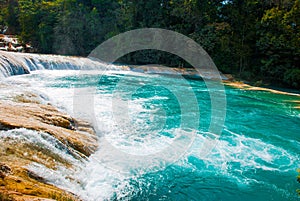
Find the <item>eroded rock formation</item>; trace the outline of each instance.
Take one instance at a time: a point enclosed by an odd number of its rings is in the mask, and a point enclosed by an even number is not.
[[[68,152],[76,160],[84,160],[96,150],[97,146],[97,139],[92,126],[86,122],[77,120],[68,115],[61,112],[49,103],[43,103],[39,100],[38,95],[31,93],[24,93],[16,95],[10,99],[0,100],[0,192],[0,200],[81,200],[72,194],[47,183],[48,182],[27,168],[32,163],[37,163],[54,170],[59,166],[63,166],[66,168],[72,168],[73,164],[62,156],[44,147],[35,144],[20,140],[16,140],[7,136],[4,138],[2,134],[7,131],[17,132],[22,132],[22,129],[31,130],[37,135],[49,135],[55,138]]]

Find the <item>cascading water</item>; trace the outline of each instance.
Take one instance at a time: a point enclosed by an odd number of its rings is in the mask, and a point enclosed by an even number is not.
[[[180,85],[176,77],[146,74],[128,71],[124,71],[124,67],[110,66],[84,58],[20,54],[16,57],[4,53],[0,58],[1,69],[3,75],[21,74],[30,70],[30,75],[16,76],[2,79],[3,82],[15,84],[16,88],[0,90],[1,98],[8,98],[10,94],[15,93],[23,89],[42,92],[41,94],[58,107],[80,118],[80,114],[74,113],[74,89],[82,89],[95,88],[94,101],[94,109],[98,130],[99,148],[87,161],[79,161],[67,152],[59,142],[45,134],[36,139],[35,132],[24,129],[9,131],[1,131],[1,136],[8,137],[38,144],[60,155],[74,164],[73,170],[60,167],[53,171],[37,163],[31,164],[28,168],[45,179],[49,182],[78,195],[85,200],[246,200],[298,200],[296,190],[299,186],[296,180],[296,170],[299,166],[300,140],[299,129],[300,111],[294,108],[294,101],[300,98],[296,95],[283,95],[262,91],[250,91],[226,87],[227,101],[227,115],[222,134],[212,151],[206,155],[201,154],[203,143],[212,134],[208,133],[211,111],[209,92],[202,80],[188,80],[190,88],[194,91],[200,112],[199,128],[184,131],[180,126],[181,116],[180,104],[170,90],[183,93],[186,86]],[[162,160],[161,169],[151,165],[152,161],[146,164],[147,168],[125,172],[115,168],[111,161],[107,162],[102,158],[112,153],[101,145],[103,138],[119,150],[139,156],[157,152],[170,144],[175,140],[185,140],[177,137],[183,132],[190,132],[196,134],[193,144],[186,151],[181,158],[166,166]],[[120,99],[125,99],[129,93],[133,93],[128,102],[128,114],[130,125],[122,129],[118,128],[116,119],[122,119],[123,114],[113,112],[113,103]],[[118,97],[114,95],[117,85],[126,75],[128,87],[118,88]],[[159,83],[163,81],[169,84],[169,90],[162,88],[147,85],[147,83]],[[82,66],[97,70],[97,72],[84,71],[78,71]],[[124,166],[132,165],[124,159]],[[14,70],[18,66],[25,71]],[[187,125],[195,124],[192,120]],[[58,69],[75,69],[72,71]],[[192,118],[193,112],[187,114]],[[50,71],[44,69],[56,69]]]
[[[107,68],[110,69],[114,69],[115,67],[111,65],[107,65],[97,61],[91,59],[80,57],[68,57],[56,55],[45,55],[33,54],[5,52],[1,51],[0,58],[0,66],[1,64],[0,72],[0,76],[5,77],[15,75],[27,74],[31,71],[40,70],[64,70],[62,69],[71,70],[78,70],[82,69],[91,70],[97,69],[96,70],[102,69],[103,70]]]

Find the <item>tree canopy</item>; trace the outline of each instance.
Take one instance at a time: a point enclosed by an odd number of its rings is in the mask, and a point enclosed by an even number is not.
[[[244,79],[259,80],[296,88],[300,88],[300,8],[300,0],[199,0],[0,0],[0,25],[9,27],[8,33],[19,35],[23,41],[29,42],[42,53],[49,53],[86,56],[103,41],[122,32],[138,28],[154,27],[167,29],[179,32],[193,39],[203,47],[211,56],[219,69],[225,73],[231,73]],[[140,64],[149,63],[157,63],[177,66],[183,63],[181,59],[168,53],[151,50],[146,50],[132,53],[121,58],[120,62]]]

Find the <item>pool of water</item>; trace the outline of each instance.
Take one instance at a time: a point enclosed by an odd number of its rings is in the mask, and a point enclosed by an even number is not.
[[[73,192],[86,200],[227,200],[241,200],[245,201],[260,200],[299,200],[296,190],[300,185],[296,180],[300,149],[300,110],[294,108],[300,96],[277,94],[265,91],[254,91],[225,87],[226,101],[226,117],[220,134],[211,133],[209,127],[212,121],[212,106],[210,93],[214,88],[209,89],[203,80],[186,80],[179,77],[120,71],[85,72],[79,71],[48,71],[44,70],[25,75],[7,78],[8,81],[46,94],[56,106],[79,118],[86,118],[84,112],[85,108],[92,113],[93,122],[99,137],[99,150],[75,172],[58,172],[57,174],[70,174],[76,177],[76,183],[71,181],[50,180],[55,184]],[[80,90],[84,90],[93,101],[85,103]],[[208,142],[212,142],[207,152],[202,152]],[[46,170],[36,169],[38,173]],[[82,100],[81,104],[77,105],[78,100]]]

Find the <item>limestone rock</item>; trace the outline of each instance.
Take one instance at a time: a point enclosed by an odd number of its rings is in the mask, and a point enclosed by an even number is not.
[[[31,93],[19,94],[12,98],[4,100],[0,100],[0,130],[23,129],[23,128],[35,131],[38,136],[46,133],[57,139],[65,147],[67,147],[69,153],[78,160],[82,160],[92,154],[97,148],[97,138],[92,126],[88,123],[83,121],[77,120],[68,115],[61,112],[50,104],[40,102],[38,95]],[[30,201],[34,200],[38,201],[69,200],[80,201],[78,197],[72,194],[47,183],[45,179],[25,168],[34,162],[54,170],[59,166],[71,169],[73,164],[62,156],[36,144],[24,141],[20,141],[1,136],[0,132],[0,200]]]
[[[0,130],[8,130],[18,128],[24,128],[32,130],[41,131],[49,134],[53,136],[59,140],[63,143],[69,146],[75,150],[87,156],[88,156],[95,151],[97,147],[97,143],[96,136],[91,126],[90,125],[90,129],[85,129],[87,125],[82,124],[69,116],[58,111],[57,109],[50,105],[46,105],[35,103],[28,103],[8,102],[0,101]],[[80,131],[84,129],[86,132]]]

